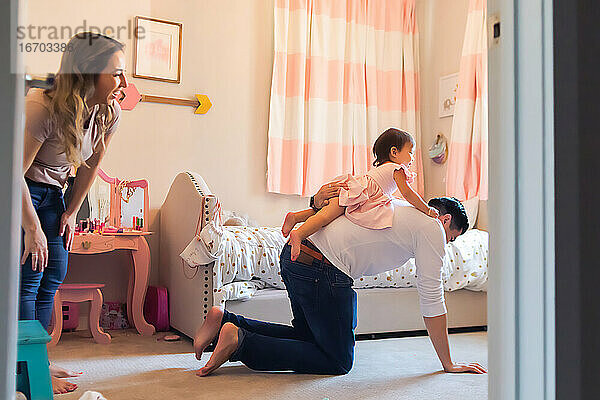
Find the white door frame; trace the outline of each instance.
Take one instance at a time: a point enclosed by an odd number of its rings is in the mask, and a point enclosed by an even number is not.
[[[1,399],[12,399],[15,395],[16,340],[17,336],[17,314],[19,270],[19,259],[21,235],[21,193],[23,141],[21,118],[15,117],[22,115],[23,92],[24,88],[22,76],[15,74],[20,64],[20,58],[16,53],[17,0],[0,1],[0,48],[4,56],[0,58],[0,152],[0,242],[0,315],[3,319],[0,323],[0,393]]]
[[[552,0],[488,0],[488,19],[499,18],[501,26],[498,43],[491,42],[489,50],[489,70],[490,238],[490,260],[488,310],[489,342],[489,400],[504,400],[555,399],[554,264],[554,210],[553,53]]]

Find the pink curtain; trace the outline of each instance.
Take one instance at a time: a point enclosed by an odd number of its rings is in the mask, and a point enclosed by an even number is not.
[[[409,131],[417,140],[415,171],[418,175],[415,189],[423,193],[422,161],[420,147],[418,51],[418,35],[415,12],[415,0],[275,0],[275,49],[271,92],[268,140],[267,185],[270,192],[289,194],[311,195],[325,182],[345,173],[362,174],[372,167],[372,145],[379,134],[389,127],[395,127]]]
[[[447,173],[447,194],[456,197],[461,200],[468,200],[472,198],[488,200],[488,109],[487,86],[487,43],[486,20],[486,0],[471,0],[470,4],[460,65],[458,89],[451,135]]]

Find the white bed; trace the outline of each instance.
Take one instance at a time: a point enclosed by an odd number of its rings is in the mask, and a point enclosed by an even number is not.
[[[224,227],[223,240],[227,247],[217,260],[207,265],[192,267],[183,262],[179,255],[194,237],[198,229],[202,228],[217,215],[218,201],[199,174],[184,172],[176,177],[161,208],[161,246],[160,275],[169,292],[171,326],[191,337],[212,304],[223,305],[230,311],[252,318],[274,322],[289,324],[291,319],[290,307],[284,287],[278,276],[278,257],[283,241],[278,228],[250,227]],[[447,248],[444,273],[449,327],[464,327],[483,326],[487,324],[486,305],[488,233],[472,229]],[[419,309],[417,292],[410,282],[415,272],[414,264],[410,262],[389,272],[355,281],[358,297],[358,318],[357,335],[419,330],[425,329]]]

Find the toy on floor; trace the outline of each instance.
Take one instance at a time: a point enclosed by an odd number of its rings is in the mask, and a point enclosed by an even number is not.
[[[128,329],[130,326],[127,316],[126,305],[118,302],[105,302],[102,306],[100,321],[102,328],[111,330],[118,329]]]
[[[97,392],[91,391],[87,391],[78,399],[81,400],[107,400],[103,395]]]

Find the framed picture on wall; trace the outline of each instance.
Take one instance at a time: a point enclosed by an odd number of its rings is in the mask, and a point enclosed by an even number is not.
[[[453,74],[441,77],[439,83],[439,118],[451,116],[454,114],[454,109],[456,101],[457,92],[458,86],[458,79],[459,73]]]
[[[135,16],[135,29],[133,63],[133,77],[173,83],[180,83],[181,66],[182,24],[178,23],[151,18]]]

